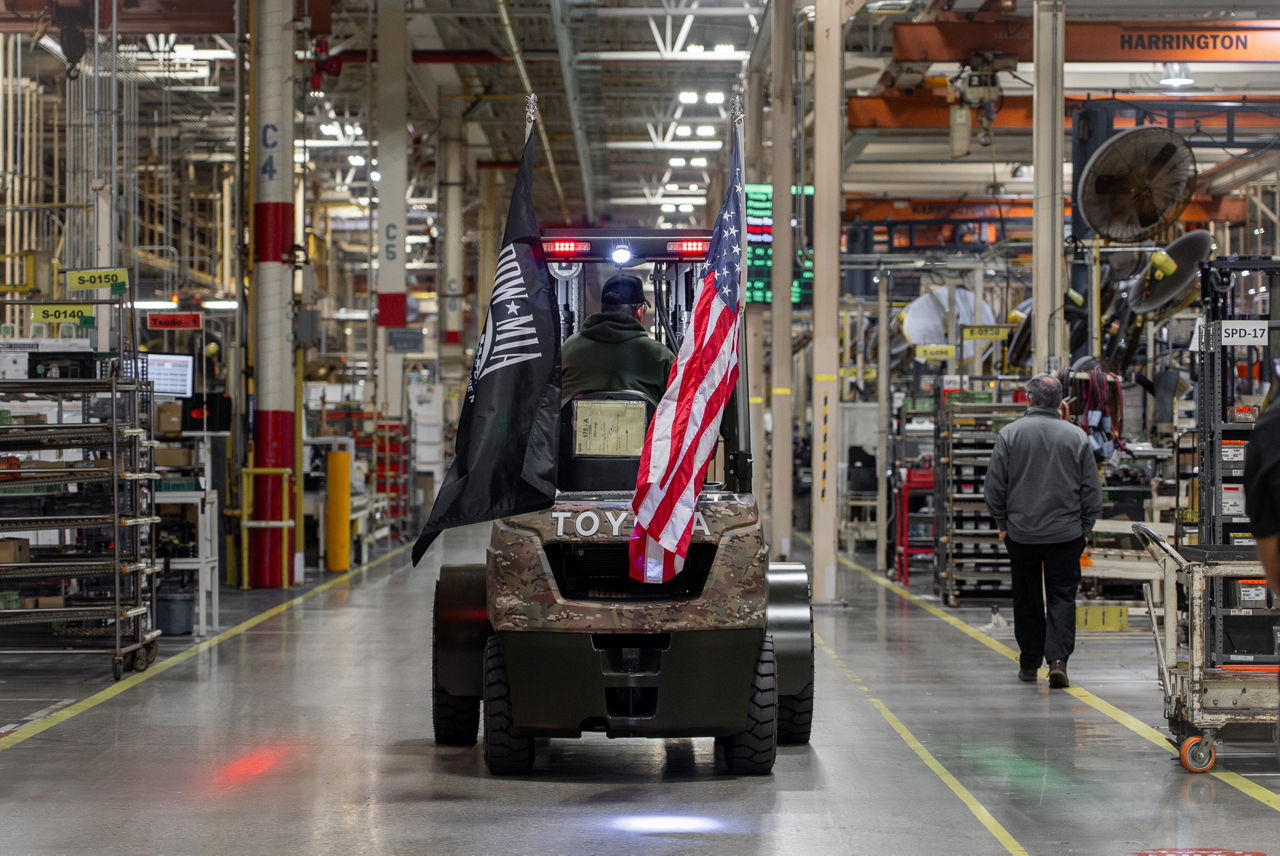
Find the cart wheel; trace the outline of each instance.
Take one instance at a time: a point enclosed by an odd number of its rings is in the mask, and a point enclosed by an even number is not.
[[[1183,741],[1179,754],[1180,761],[1187,771],[1195,773],[1206,772],[1212,768],[1216,760],[1216,749],[1211,741],[1206,741],[1202,736],[1192,736]]]
[[[114,680],[119,682],[122,678],[124,673],[124,667],[123,658],[117,657],[112,660],[112,671]]]
[[[143,648],[134,652],[133,659],[133,667],[135,671],[140,673],[146,671],[151,662],[148,656],[148,652]]]
[[[157,659],[159,643],[157,642],[152,642],[147,644],[146,649],[146,656],[148,664],[154,663],[156,657]]]
[[[131,651],[124,654],[122,660],[123,668],[125,672],[135,671],[136,653]]]

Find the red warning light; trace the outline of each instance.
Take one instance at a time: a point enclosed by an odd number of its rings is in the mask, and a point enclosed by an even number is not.
[[[709,249],[710,239],[687,239],[685,240],[669,241],[666,246],[668,252],[675,253],[682,257],[705,257]]]
[[[543,242],[544,255],[555,257],[571,256],[583,253],[589,252],[591,248],[590,242],[574,240],[552,240]]]

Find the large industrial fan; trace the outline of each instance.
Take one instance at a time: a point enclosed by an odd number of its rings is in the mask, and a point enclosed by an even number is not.
[[[1172,226],[1191,200],[1197,175],[1193,150],[1179,133],[1163,126],[1144,126],[1122,132],[1103,143],[1086,164],[1079,181],[1076,203],[1087,224],[1108,242],[1133,244],[1152,238]],[[1163,250],[1134,247],[1132,252],[1108,253],[1100,305],[1088,309],[1098,313],[1102,338],[1099,360],[1109,371],[1123,371],[1137,354],[1144,322],[1163,318],[1190,304],[1195,298],[1194,284],[1199,265],[1212,251],[1212,237],[1206,232],[1193,232],[1179,238]],[[1080,331],[1072,329],[1072,342],[1083,342]]]
[[[933,287],[908,304],[902,319],[902,332],[907,342],[913,345],[948,343],[948,317],[950,313],[950,289],[943,287]],[[975,295],[971,290],[955,287],[955,312],[957,325],[990,325],[994,323],[994,317],[989,306],[984,302],[975,315]],[[961,350],[963,359],[971,359],[975,348],[975,341],[965,341]]]
[[[1102,144],[1086,164],[1079,182],[1076,201],[1087,224],[1106,240],[1122,243],[1132,243],[1152,237],[1175,221],[1191,200],[1196,174],[1196,164],[1192,149],[1178,132],[1162,126],[1143,126],[1117,134]]]

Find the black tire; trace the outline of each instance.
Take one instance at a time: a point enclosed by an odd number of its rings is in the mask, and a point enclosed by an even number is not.
[[[774,648],[771,636],[766,635],[761,645],[754,672],[748,706],[747,729],[734,735],[716,738],[716,757],[730,773],[742,775],[766,775],[772,773],[778,740],[778,699],[776,689],[776,672]]]
[[[494,636],[488,639],[485,650],[485,699],[484,758],[489,771],[496,775],[522,775],[530,772],[534,759],[534,738],[516,734],[504,656],[499,638]]]
[[[432,655],[432,721],[436,744],[451,746],[473,746],[477,741],[479,730],[480,699],[476,697],[455,696],[443,688],[438,679],[438,643],[439,593],[437,589],[433,603]]]
[[[814,684],[812,677],[804,688],[796,695],[782,695],[778,697],[778,743],[782,745],[800,745],[810,743],[814,700]]]

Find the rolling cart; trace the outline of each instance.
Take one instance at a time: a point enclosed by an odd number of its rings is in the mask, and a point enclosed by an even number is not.
[[[1233,646],[1228,619],[1252,609],[1237,604],[1225,604],[1212,596],[1231,582],[1239,591],[1243,580],[1256,581],[1262,574],[1257,562],[1251,559],[1252,548],[1230,547],[1204,548],[1182,546],[1180,553],[1146,524],[1134,523],[1133,532],[1164,573],[1165,608],[1158,615],[1149,582],[1144,588],[1159,666],[1159,678],[1164,698],[1164,713],[1183,766],[1190,772],[1208,772],[1216,760],[1215,742],[1222,730],[1245,725],[1276,727],[1280,687],[1277,683],[1276,649],[1246,655]],[[1179,647],[1179,626],[1184,619],[1186,630],[1184,647]],[[1280,611],[1261,606],[1257,609],[1270,613],[1280,622]],[[1185,592],[1185,606],[1180,605],[1175,583]]]

